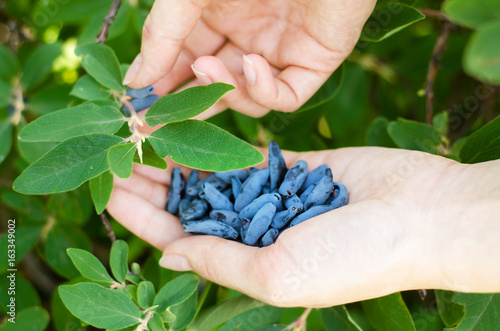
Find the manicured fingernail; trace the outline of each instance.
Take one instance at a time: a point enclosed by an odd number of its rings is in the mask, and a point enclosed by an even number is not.
[[[159,264],[161,267],[177,271],[188,271],[192,270],[192,269],[187,260],[184,256],[173,254],[168,254],[170,255],[165,255],[159,260]]]
[[[123,80],[123,85],[127,85],[133,81],[137,75],[142,65],[142,57],[141,53],[139,53],[130,66]]]
[[[195,65],[191,65],[192,70],[195,75],[202,83],[206,85],[211,84],[213,83],[212,79],[206,74],[195,69],[194,66]]]
[[[243,55],[243,71],[248,83],[253,86],[256,82],[256,70],[255,66],[251,60],[245,55]]]

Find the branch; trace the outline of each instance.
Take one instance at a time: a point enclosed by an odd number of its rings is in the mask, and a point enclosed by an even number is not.
[[[448,21],[445,21],[433,50],[429,64],[429,67],[426,80],[425,94],[426,96],[426,121],[428,124],[432,124],[434,93],[433,88],[434,84],[438,71],[439,61],[445,48],[449,34],[451,27],[452,29],[453,24]]]
[[[103,26],[96,39],[96,43],[99,43],[104,44],[107,38],[109,30],[111,26],[114,21],[119,8],[121,4],[121,0],[114,0],[106,17],[103,22]]]
[[[110,239],[112,243],[116,241],[116,237],[113,230],[105,213],[106,212],[102,212],[99,216],[100,216],[103,224],[107,232],[107,234]]]

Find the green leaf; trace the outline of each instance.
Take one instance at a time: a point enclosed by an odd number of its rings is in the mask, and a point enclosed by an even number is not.
[[[167,164],[165,160],[159,156],[158,155],[155,150],[151,147],[149,140],[145,140],[147,141],[142,145],[143,156],[142,157],[142,164],[165,170],[167,169]],[[134,154],[134,162],[137,163],[141,163],[141,161],[138,154],[136,154],[138,153]]]
[[[496,329],[500,323],[500,294],[497,293],[493,294],[483,294],[455,293],[453,298],[456,303],[464,304],[465,316],[456,327],[449,330],[461,331],[492,330]]]
[[[197,302],[198,294],[195,290],[186,300],[179,304],[169,308],[170,312],[175,316],[175,319],[169,323],[170,328],[174,331],[182,330],[186,328],[190,324],[194,318],[196,314]],[[166,320],[171,317],[167,316]],[[165,313],[162,315],[166,315]]]
[[[72,224],[84,225],[92,215],[92,203],[90,193],[87,186],[82,186],[77,189],[69,192],[54,194],[51,195],[49,199],[48,206],[49,212],[54,215],[58,222]]]
[[[124,90],[122,83],[123,79],[118,60],[113,50],[109,47],[105,45],[93,43],[79,46],[75,49],[75,54],[82,57],[82,65],[90,76],[91,76],[98,82],[104,86],[113,90],[120,91]]]
[[[454,292],[442,290],[434,290],[437,304],[437,308],[442,321],[448,327],[452,327],[458,324],[465,314],[464,309],[464,305],[453,302]]]
[[[189,120],[182,122],[169,124],[152,133],[149,138],[151,144],[157,153],[162,157],[167,157],[182,165],[202,170],[211,171],[225,171],[233,169],[240,169],[254,165],[264,161],[263,155],[257,150],[249,144],[239,139],[227,132],[211,124],[202,121],[194,120]]]
[[[137,307],[129,297],[118,291],[105,288],[97,284],[91,283],[81,283],[74,285],[63,285],[59,287],[59,293],[63,302],[72,313],[83,321],[97,328],[124,328],[136,324],[140,321],[140,313]]]
[[[207,330],[211,330],[243,312],[266,305],[265,303],[242,295],[224,302],[218,305],[212,307],[201,313],[189,327],[188,331],[193,331],[197,330],[202,331]]]
[[[94,16],[104,18],[109,10],[111,3],[109,0],[73,0],[69,1],[53,0],[49,0],[42,2],[38,2],[29,18],[35,25],[42,26],[51,23],[53,24],[61,22],[66,23],[76,23],[89,20],[89,18]]]
[[[497,42],[500,34],[500,20],[498,20],[486,25],[482,26],[472,35],[464,53],[463,62],[464,69],[466,73],[475,78],[482,81],[493,84],[500,84],[500,43]]]
[[[72,190],[78,187],[84,182],[97,176],[109,169],[106,158],[107,150],[111,147],[121,142],[122,138],[115,136],[99,134],[90,135],[72,138],[65,140],[29,166],[24,171],[15,181],[12,188],[19,193],[28,194],[47,194]]]
[[[43,89],[37,90],[36,94],[30,99],[28,104],[31,110],[35,113],[39,115],[44,115],[54,111],[62,109],[67,108],[70,103],[75,99],[68,95],[70,91],[70,85],[54,85]]]
[[[56,224],[48,232],[45,242],[45,256],[48,265],[52,267],[55,271],[64,277],[70,279],[79,276],[80,274],[69,257],[66,253],[67,248],[78,248],[86,250],[91,250],[91,242],[87,235],[78,227],[70,225],[60,225]]]
[[[11,103],[12,95],[12,85],[0,79],[0,108],[6,107],[7,106]]]
[[[45,44],[40,47],[31,55],[26,64],[24,68],[23,74],[21,78],[21,83],[24,89],[28,89],[36,85],[44,80],[52,70],[52,65],[54,61],[62,52],[62,44],[58,43],[54,43],[52,44]]]
[[[337,93],[343,81],[344,75],[344,66],[340,66],[327,80],[313,96],[303,105],[296,111],[293,113],[297,113],[321,106],[331,100]]]
[[[111,134],[117,132],[124,123],[125,118],[116,108],[105,106],[101,106],[91,103],[87,103],[75,107],[64,109],[47,114],[30,123],[19,132],[19,139],[23,141],[46,141],[59,142],[69,138],[96,133],[106,133]]]
[[[234,86],[223,83],[214,83],[209,85],[192,87],[174,94],[167,94],[154,103],[148,111],[145,116],[146,123],[151,126],[154,126],[162,124],[180,122],[191,118],[201,113],[213,105],[229,91],[233,90]]]
[[[32,284],[23,277],[18,273],[15,277],[16,288],[15,289],[15,307],[16,311],[21,311],[26,308],[41,305],[40,298],[37,291]],[[12,306],[10,299],[11,295],[7,295],[9,291],[10,284],[11,278],[6,277],[10,275],[10,273],[4,274],[0,278],[0,293],[4,293],[0,298],[0,313],[4,314],[4,312],[10,311],[10,307],[8,305]]]
[[[110,265],[112,272],[114,276],[119,282],[124,283],[125,279],[128,272],[128,245],[125,241],[121,240],[116,240],[113,244],[111,248],[110,257]]]
[[[33,247],[38,239],[42,231],[42,227],[38,226],[20,226],[16,228],[15,237],[16,235],[15,248],[15,264],[17,265],[24,257]],[[0,236],[0,247],[4,248],[5,255],[9,255],[12,253],[7,251],[7,247],[10,244],[7,231]],[[7,257],[0,262],[0,273],[2,273],[8,269],[13,267],[8,264]]]
[[[365,24],[361,34],[360,40],[374,42],[379,42],[391,36],[409,26],[425,18],[425,16],[416,9],[406,5],[390,1],[377,6]]]
[[[417,150],[426,152],[436,154],[441,140],[441,137],[438,131],[430,125],[400,118],[395,122],[388,123],[388,133],[398,147],[411,150]]]
[[[363,309],[370,322],[376,330],[416,330],[410,313],[399,292],[390,295],[374,299],[368,300],[362,302]]]
[[[159,314],[155,313],[154,313],[150,319],[148,321],[148,326],[151,331],[167,331],[163,322],[163,320],[161,316]]]
[[[20,69],[19,63],[16,58],[4,45],[0,44],[0,63],[3,63],[0,67],[0,78],[8,81],[13,78],[19,73]]]
[[[138,304],[141,308],[145,309],[153,305],[153,302],[156,294],[155,292],[154,285],[149,281],[143,281],[139,283],[137,290],[137,298]]]
[[[137,147],[137,143],[129,143],[118,145],[113,147],[108,150],[107,157],[108,163],[112,172],[116,175],[121,178],[127,178],[131,176],[133,169],[133,160]]]
[[[5,191],[2,196],[2,202],[6,205],[20,213],[27,215],[34,220],[43,222],[48,218],[47,214],[44,207],[44,203],[39,197],[23,195],[12,191]]]
[[[496,20],[500,19],[500,3],[496,0],[451,0],[444,2],[442,10],[450,20],[456,24],[472,28],[477,28],[483,25]]]
[[[242,326],[251,326],[253,330],[273,324],[278,323],[280,320],[284,309],[267,305],[261,307],[257,307],[246,311],[232,318],[219,329],[219,331],[237,331],[242,329]]]
[[[377,117],[372,123],[368,129],[366,135],[366,145],[369,146],[389,147],[391,148],[396,146],[387,131],[387,127],[390,122],[384,117]]]
[[[432,122],[433,122],[433,127],[438,131],[440,135],[445,136],[448,134],[448,112],[444,111],[434,115]]]
[[[92,199],[94,203],[97,214],[101,214],[105,209],[109,201],[113,188],[114,176],[109,172],[104,172],[99,176],[94,178],[89,181],[90,190],[91,190]]]
[[[70,93],[72,95],[84,100],[107,99],[110,95],[110,91],[104,88],[94,79],[88,75],[84,75],[78,79]]]
[[[344,305],[340,306],[336,306],[334,307],[321,309],[322,316],[325,329],[325,331],[362,331],[362,329],[354,320],[350,315],[346,307]]]
[[[0,141],[2,142],[0,145],[0,164],[3,162],[9,153],[12,145],[12,133],[13,127],[11,122],[9,119],[5,119],[7,120],[0,121]]]
[[[41,307],[30,307],[18,312],[14,318],[15,324],[7,321],[1,328],[2,331],[41,331],[45,330],[49,323],[49,315],[47,311]]]
[[[82,275],[88,279],[94,281],[101,282],[112,285],[114,281],[111,277],[102,263],[91,253],[81,249],[72,248],[68,248],[67,253],[70,258],[75,266]]]
[[[199,279],[197,276],[189,274],[185,274],[178,277],[164,285],[159,291],[155,297],[154,301],[154,305],[159,305],[157,312],[162,313],[168,307],[179,304],[186,300],[189,296],[197,290]]]
[[[482,127],[478,130],[474,132],[467,138],[460,151],[460,158],[463,163],[476,163],[493,160],[500,158],[500,116],[497,116],[496,118]]]

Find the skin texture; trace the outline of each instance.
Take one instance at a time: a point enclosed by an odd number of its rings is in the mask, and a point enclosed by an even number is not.
[[[205,0],[156,0],[146,20],[143,30],[141,53],[131,67],[123,82],[134,88],[141,88],[154,83],[156,93],[163,96],[196,75],[196,80],[185,86],[204,85],[214,82],[224,82],[236,86],[236,90],[229,93],[216,105],[198,117],[207,118],[229,107],[251,116],[260,117],[272,109],[292,112],[307,101],[351,52],[360,34],[362,28],[374,7],[376,1],[372,0]]]
[[[300,159],[307,160],[311,170],[325,162],[330,166],[334,175],[333,180],[344,183],[349,191],[349,204],[300,224],[283,232],[274,244],[264,248],[253,247],[211,236],[191,236],[183,232],[179,219],[164,210],[171,175],[166,171],[136,165],[133,175],[127,179],[114,178],[116,185],[108,206],[109,213],[131,231],[164,252],[160,265],[176,270],[193,270],[203,277],[277,306],[299,306],[324,307],[367,299],[409,289],[436,288],[467,292],[500,292],[500,242],[497,237],[500,232],[500,179],[500,160],[473,165],[466,165],[441,157],[420,152],[372,147],[363,147],[304,153],[283,152],[289,167]],[[188,176],[189,170],[182,168],[184,176]],[[169,170],[176,166],[169,161]]]

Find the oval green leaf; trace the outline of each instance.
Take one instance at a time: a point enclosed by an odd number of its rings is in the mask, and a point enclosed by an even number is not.
[[[97,214],[101,214],[106,207],[109,201],[113,188],[114,176],[109,172],[104,172],[99,176],[94,178],[89,181],[89,185],[93,202],[96,210]]]
[[[211,171],[225,171],[249,167],[264,161],[263,155],[254,147],[212,124],[206,122],[195,120],[189,120],[182,122],[169,124],[152,133],[149,138],[152,146],[161,157],[167,157],[182,165],[202,170]]]
[[[19,193],[28,194],[48,194],[73,190],[86,181],[98,176],[109,168],[106,158],[107,150],[111,147],[123,141],[122,137],[100,134],[93,134],[68,139],[60,143],[46,154],[26,168],[22,174],[16,179],[13,185],[13,189]]]
[[[102,263],[94,255],[89,252],[85,250],[74,248],[68,248],[67,253],[70,258],[77,269],[83,276],[90,280],[111,284],[115,283],[111,277]]]
[[[33,142],[38,141],[55,142],[59,142],[72,137],[80,136],[95,133],[103,133],[112,134],[118,131],[125,121],[125,117],[115,108],[107,106],[100,106],[93,103],[86,103],[75,107],[64,109],[47,114],[30,123],[19,132],[19,140],[24,141]]]
[[[497,116],[494,120],[488,123],[470,135],[465,141],[460,150],[460,160],[464,163],[475,163],[493,160],[500,158],[500,116]]]
[[[199,281],[199,277],[189,274],[185,274],[180,276],[169,282],[162,287],[157,294],[154,299],[154,305],[159,305],[156,311],[160,313],[164,312],[168,307],[179,304],[183,302],[191,296],[197,289]]]
[[[374,299],[363,301],[362,306],[367,318],[376,330],[408,330],[406,331],[416,330],[412,317],[399,292],[390,295]]]
[[[78,79],[70,93],[72,95],[84,100],[107,99],[110,95],[110,91],[104,88],[94,79],[88,75],[84,75]]]
[[[125,241],[121,240],[116,240],[112,245],[110,255],[110,266],[113,274],[116,279],[120,282],[124,282],[128,272],[128,245]]]
[[[63,302],[72,313],[83,321],[97,328],[124,328],[136,324],[140,321],[140,313],[138,309],[131,299],[123,293],[116,290],[108,289],[94,283],[81,283],[74,285],[64,285],[59,287],[59,293]]]
[[[154,103],[145,115],[145,119],[148,125],[153,126],[162,124],[180,122],[191,118],[203,112],[213,105],[229,91],[234,90],[234,86],[223,83],[214,83],[209,85],[192,87],[174,94],[167,94]]]
[[[108,150],[107,157],[108,163],[112,172],[116,175],[121,178],[127,178],[131,176],[133,169],[133,161],[134,157],[137,147],[136,143],[129,143],[125,144],[119,145],[113,147]]]
[[[145,309],[153,305],[154,300],[156,293],[152,282],[148,281],[143,281],[139,283],[137,290],[137,298],[138,304],[141,308]]]
[[[450,0],[443,3],[443,11],[451,21],[459,25],[472,28],[477,28],[484,24],[500,19],[500,2],[497,0]]]

